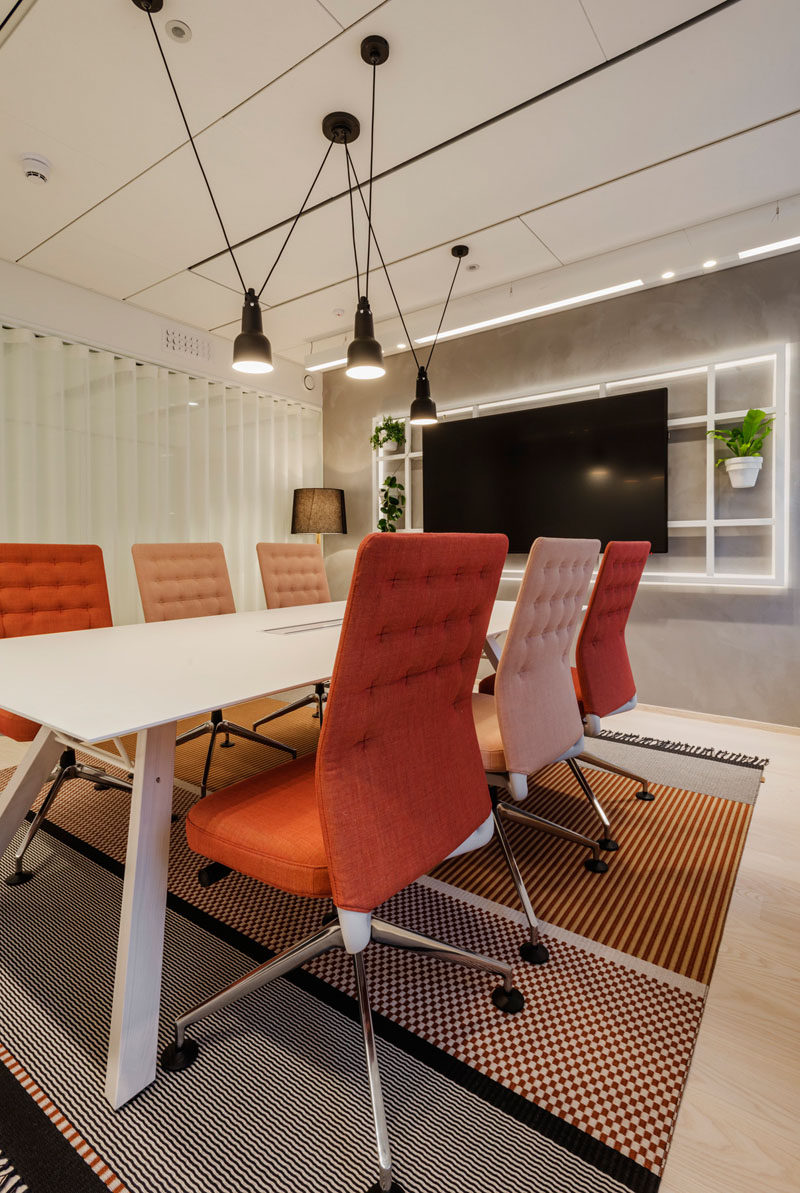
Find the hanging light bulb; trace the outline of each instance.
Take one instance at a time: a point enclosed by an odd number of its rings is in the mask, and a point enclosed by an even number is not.
[[[354,322],[354,338],[348,346],[346,375],[351,378],[360,379],[373,379],[385,375],[382,347],[375,338],[372,312],[367,298],[363,295],[359,300]]]
[[[436,406],[430,395],[430,385],[425,366],[419,365],[416,383],[416,395],[410,409],[410,424],[423,426],[436,424],[438,420]]]
[[[251,374],[261,374],[273,371],[271,345],[264,333],[260,306],[253,288],[249,288],[246,292],[242,313],[241,332],[235,339],[233,353],[233,369],[239,372]]]

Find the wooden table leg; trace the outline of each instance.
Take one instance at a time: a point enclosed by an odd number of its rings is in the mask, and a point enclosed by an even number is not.
[[[32,742],[7,786],[0,795],[0,854],[6,849],[59,759],[63,748],[53,732],[42,726]]]
[[[116,1110],[155,1079],[156,1068],[172,798],[176,726],[172,722],[139,733],[137,743],[118,948],[105,1089],[106,1098]]]

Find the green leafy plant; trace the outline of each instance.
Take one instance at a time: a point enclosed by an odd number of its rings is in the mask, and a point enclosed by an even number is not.
[[[712,430],[707,432],[708,436],[722,441],[735,457],[760,456],[765,438],[771,433],[774,418],[768,418],[763,410],[749,409],[742,424],[726,430]],[[717,468],[725,462],[725,457],[720,457],[716,463]]]
[[[405,428],[404,423],[389,416],[385,416],[382,421],[375,429],[370,439],[371,445],[376,451],[390,441],[395,441],[400,448],[405,442]]]
[[[406,502],[404,486],[393,475],[386,477],[381,488],[380,518],[377,524],[378,530],[382,532],[396,532],[397,528],[395,524],[402,517]]]

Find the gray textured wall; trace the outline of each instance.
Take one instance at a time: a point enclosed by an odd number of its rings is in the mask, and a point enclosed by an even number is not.
[[[595,381],[602,375],[666,368],[688,359],[726,352],[747,352],[775,343],[800,341],[800,252],[766,260],[440,344],[431,371],[432,394],[441,407],[529,392],[535,388],[563,388]],[[791,480],[790,588],[776,593],[735,593],[641,589],[630,621],[628,643],[641,702],[800,726],[800,575],[797,558],[797,521],[800,510],[800,432],[797,425],[798,385],[797,353],[792,354],[790,421],[792,431]],[[346,490],[349,535],[327,537],[327,565],[334,597],[345,596],[356,549],[362,537],[374,528],[371,501],[371,451],[368,441],[374,414],[407,412],[416,375],[409,352],[388,359],[386,377],[371,383],[351,382],[341,369],[325,375],[323,409],[325,484]],[[515,595],[509,583],[501,595]]]

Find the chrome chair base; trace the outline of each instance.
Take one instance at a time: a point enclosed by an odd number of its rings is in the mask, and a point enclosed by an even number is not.
[[[45,819],[50,808],[64,783],[77,778],[92,782],[99,789],[116,789],[130,794],[132,790],[131,781],[114,777],[98,768],[79,763],[76,758],[75,750],[70,747],[63,751],[58,765],[52,774],[52,782],[39,810],[34,817],[22,842],[15,853],[13,872],[5,877],[6,886],[22,885],[34,878],[34,872],[24,868],[23,863],[24,856]]]
[[[614,851],[618,850],[618,844],[613,839],[611,833],[610,822],[606,813],[600,804],[589,783],[582,771],[576,758],[572,757],[566,759],[568,765],[585,796],[597,815],[606,831],[603,838],[598,841],[599,848],[605,851]]]
[[[503,818],[528,826],[583,846],[591,851],[592,856],[584,861],[585,869],[595,873],[606,873],[609,865],[600,857],[600,844],[596,841],[555,822],[551,822],[531,812],[501,801],[496,808]]]
[[[176,1020],[174,1041],[161,1054],[162,1067],[171,1072],[178,1072],[189,1067],[200,1053],[197,1043],[185,1035],[187,1028],[334,948],[345,946],[338,914],[317,931],[265,963],[227,988],[188,1011]],[[511,966],[504,962],[451,945],[373,917],[371,924],[371,939],[382,944],[427,954],[440,959],[499,976],[503,983],[492,992],[492,1001],[497,1008],[507,1014],[517,1013],[524,1008],[524,996],[513,986]],[[372,1188],[377,1193],[403,1193],[393,1176],[391,1157],[375,1042],[363,951],[352,954],[363,1035],[379,1169],[379,1180]]]
[[[490,788],[492,798],[495,832],[501,847],[509,871],[528,922],[530,938],[521,945],[519,950],[521,958],[531,964],[545,964],[549,959],[549,953],[540,936],[539,926],[523,879],[508,839],[500,814],[496,788]]]
[[[213,710],[209,719],[178,736],[176,740],[176,747],[210,733],[211,738],[206,756],[200,789],[202,799],[207,795],[207,786],[214,748],[217,738],[221,734],[225,734],[225,742],[221,743],[221,748],[230,748],[235,744],[230,741],[230,736],[238,737],[247,740],[257,742],[288,753],[294,760],[297,756],[297,750],[286,744],[225,720],[221,710]]]
[[[317,710],[314,714],[315,718],[319,719],[321,727],[323,721],[324,707],[328,694],[327,685],[319,682],[315,687],[314,693],[301,698],[262,718],[255,722],[252,727],[254,732],[262,725],[312,704],[317,704]]]

